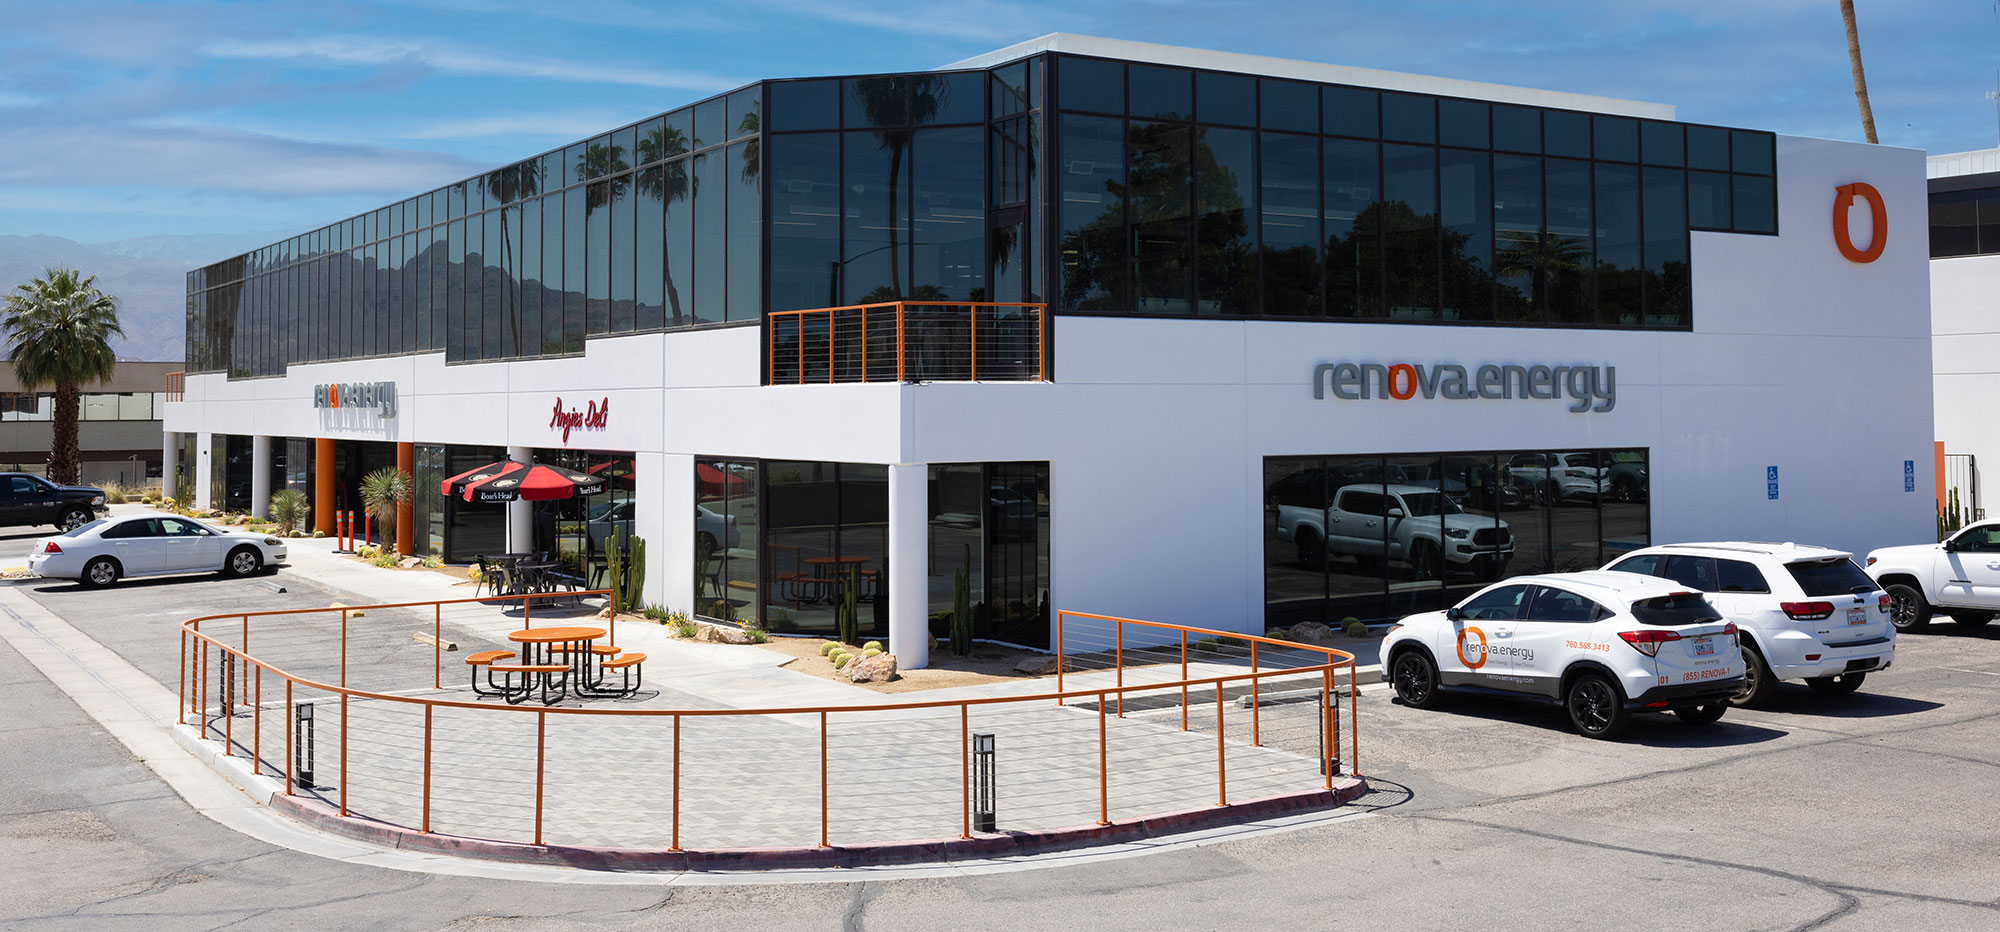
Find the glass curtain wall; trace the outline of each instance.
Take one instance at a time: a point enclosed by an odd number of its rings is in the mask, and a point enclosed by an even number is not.
[[[1061,310],[1097,314],[1319,318],[1686,329],[1690,325],[1688,231],[1776,233],[1772,134],[1066,56],[1055,59]]]
[[[1437,453],[1378,456],[1272,457],[1264,459],[1266,624],[1274,627],[1312,619],[1336,626],[1349,620],[1376,622],[1451,605],[1488,583],[1513,575],[1593,569],[1649,542],[1647,450]]]
[[[590,589],[610,586],[605,553],[611,541],[622,536],[628,540],[633,533],[638,482],[634,455],[628,452],[537,449],[532,451],[532,462],[576,470],[605,480],[605,489],[597,494],[531,503],[533,539],[517,546],[517,552],[547,554],[563,565],[562,572],[581,578]]]
[[[474,177],[193,272],[188,277],[187,365],[190,372],[224,372],[235,378],[282,375],[289,364],[440,351],[453,363],[579,354],[587,337],[759,319],[763,305],[761,86],[753,86]]]
[[[469,564],[483,556],[508,552],[504,503],[467,502],[461,497],[444,497],[441,520],[443,560],[448,563]],[[496,462],[506,457],[506,448],[494,446],[445,446],[443,476],[450,476]]]
[[[763,563],[769,608],[765,623],[771,630],[832,636],[838,633],[836,610],[849,587],[856,587],[859,635],[878,638],[887,636],[887,540],[888,498],[886,466],[800,461],[764,461]]]
[[[760,549],[758,499],[760,469],[758,461],[700,457],[695,464],[694,566],[697,613],[720,620],[753,622],[761,617],[771,631],[793,631],[789,608],[767,607],[760,595],[764,583],[758,571]],[[796,559],[786,563],[786,573],[800,573]]]
[[[424,556],[444,554],[445,513],[446,503],[440,486],[443,479],[454,473],[446,473],[445,446],[419,444],[414,446],[413,553]]]
[[[929,467],[929,614],[932,632],[943,644],[951,636],[958,572],[963,571],[973,615],[973,637],[1047,649],[1050,635],[1047,599],[1049,575],[1048,462],[1021,462],[1015,463],[936,464]]]

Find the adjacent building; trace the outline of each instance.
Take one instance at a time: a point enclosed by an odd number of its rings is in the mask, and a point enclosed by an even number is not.
[[[401,538],[459,563],[499,551],[548,552],[592,572],[605,541],[624,529],[648,540],[647,601],[785,632],[831,633],[839,595],[858,586],[865,631],[917,666],[965,579],[979,636],[1046,648],[1052,606],[1250,631],[1304,619],[1378,621],[1441,605],[1506,574],[1589,568],[1649,542],[1701,538],[1797,539],[1860,551],[1930,533],[1932,500],[1931,379],[1921,153],[1678,121],[1669,105],[1058,34],[929,71],[761,81],[190,273],[187,395],[167,408],[165,449],[210,499],[295,485],[315,495],[323,523],[370,467],[400,462],[424,481]],[[610,480],[590,499],[503,506],[445,498],[437,479],[503,456],[567,464]]]
[[[163,455],[160,440],[168,374],[183,369],[180,363],[119,361],[110,379],[82,387],[78,415],[79,481],[89,484],[117,483],[130,487],[144,486],[160,476]],[[54,392],[46,386],[35,392],[24,391],[11,365],[0,365],[0,469],[44,473],[53,443]]]
[[[1949,492],[1957,492],[1960,518],[1967,521],[1986,516],[1981,470],[2000,466],[2000,437],[1990,400],[2000,396],[2000,246],[2000,148],[1929,157],[1927,163],[1930,210],[1930,237],[1935,413],[1941,507],[1950,508]]]

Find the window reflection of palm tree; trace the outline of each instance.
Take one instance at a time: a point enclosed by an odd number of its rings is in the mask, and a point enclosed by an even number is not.
[[[928,123],[949,99],[949,85],[941,75],[864,77],[853,81],[854,93],[861,105],[865,123],[882,128],[875,131],[879,147],[889,151],[890,163],[887,207],[890,242],[889,256],[891,301],[902,293],[902,273],[898,234],[898,194],[903,160],[912,138],[906,125]]]
[[[640,173],[638,183],[640,192],[660,201],[663,210],[669,209],[673,203],[689,199],[695,190],[687,159],[681,159]],[[684,130],[676,126],[666,125],[651,129],[637,144],[637,157],[641,165],[691,152],[689,138]],[[661,267],[671,323],[679,324],[682,319],[682,306],[668,254],[673,245],[669,236],[661,236]]]
[[[1502,277],[1526,276],[1530,279],[1532,303],[1540,318],[1545,318],[1550,310],[1550,284],[1560,275],[1585,271],[1588,254],[1587,246],[1581,239],[1561,233],[1545,230],[1533,233],[1519,233],[1508,238],[1507,244],[1495,251],[1495,273]]]
[[[503,266],[518,280],[520,271],[511,237],[511,226],[507,217],[508,205],[540,195],[545,170],[539,160],[531,160],[488,173],[483,180],[489,196],[499,201],[503,251]],[[513,343],[518,353],[528,354],[521,341],[520,320],[513,289],[505,287],[502,291],[503,315],[513,333]]]

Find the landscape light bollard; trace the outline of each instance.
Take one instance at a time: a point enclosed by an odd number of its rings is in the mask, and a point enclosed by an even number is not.
[[[1337,739],[1340,723],[1340,707],[1336,697],[1331,691],[1319,690],[1319,706],[1314,717],[1319,734],[1319,744],[1321,761],[1320,770],[1321,774],[1341,775]],[[1336,743],[1329,747],[1328,723],[1332,726],[1333,739]]]
[[[972,735],[973,759],[973,827],[976,832],[996,832],[995,775],[995,736],[990,733]]]
[[[299,789],[314,789],[313,774],[313,756],[314,704],[302,703],[295,707],[295,730],[293,771],[295,775],[294,781]]]

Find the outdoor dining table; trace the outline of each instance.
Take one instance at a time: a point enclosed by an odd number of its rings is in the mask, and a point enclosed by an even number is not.
[[[553,626],[512,631],[507,636],[508,640],[522,645],[521,663],[530,665],[551,664],[552,649],[559,645],[565,649],[565,661],[570,669],[562,691],[582,697],[591,694],[591,666],[594,655],[590,648],[593,640],[607,636],[604,628],[577,626]]]
[[[846,584],[846,568],[855,567],[872,562],[872,558],[865,556],[847,556],[835,557],[827,556],[806,558],[802,561],[807,565],[823,568],[837,568],[832,577],[819,576],[803,581],[820,584],[821,590],[820,594],[806,597],[808,601],[836,601],[841,588]]]

